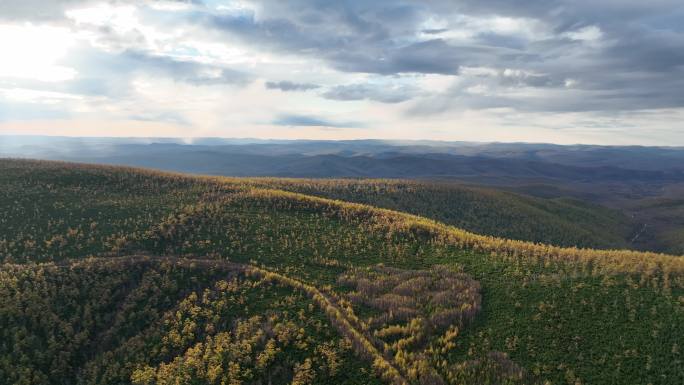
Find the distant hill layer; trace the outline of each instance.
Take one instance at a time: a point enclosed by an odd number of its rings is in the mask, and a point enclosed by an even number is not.
[[[377,140],[342,141],[262,141],[254,140],[198,139],[190,144],[171,139],[24,137],[0,136],[0,157],[23,157],[126,165],[202,174],[238,176],[321,177],[474,177],[484,180],[514,181],[518,179],[568,181],[635,181],[661,183],[684,180],[684,149],[674,148],[584,146],[567,146],[515,143],[509,144],[495,143],[383,141]]]

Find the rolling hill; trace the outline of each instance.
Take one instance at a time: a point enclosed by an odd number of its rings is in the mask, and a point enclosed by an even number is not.
[[[603,384],[626,383],[677,384],[684,381],[684,362],[681,343],[684,339],[684,258],[660,254],[618,250],[607,251],[550,246],[477,234],[424,217],[365,205],[281,190],[287,189],[344,199],[360,189],[358,201],[429,215],[419,204],[413,211],[407,202],[421,196],[391,191],[401,185],[346,181],[338,187],[293,186],[297,181],[196,177],[126,168],[37,161],[1,160],[0,169],[0,258],[0,323],[4,341],[0,346],[0,382],[30,384],[168,384],[271,383],[522,384]],[[440,196],[454,200],[469,191],[446,191]],[[407,197],[391,203],[381,203],[384,188],[392,198]],[[409,185],[432,194],[441,186]],[[550,205],[536,208],[551,214],[559,206]],[[524,202],[532,208],[544,201]],[[517,195],[507,198],[522,205]],[[380,193],[367,192],[376,185]]]
[[[359,200],[351,193],[341,198],[423,215],[480,233],[517,239],[569,246],[630,249],[678,254],[684,254],[684,224],[675,214],[679,208],[668,211],[660,207],[676,204],[684,189],[684,149],[680,147],[565,145],[526,143],[496,143],[368,140],[329,141],[315,140],[277,140],[202,138],[187,139],[171,138],[110,138],[27,136],[0,136],[0,157],[31,158],[141,167],[194,174],[249,177],[328,178],[389,178],[436,181],[441,185],[454,184],[453,191],[476,186],[481,190],[509,191],[524,196],[520,198],[499,194],[494,200],[511,204],[515,211],[489,205],[488,210],[471,207],[474,217],[459,219],[461,213],[470,214],[466,207],[445,215],[437,215],[443,209],[444,188],[428,187],[440,197],[436,207],[417,203],[402,206],[383,200]],[[503,220],[498,226],[485,225],[478,219],[504,212]],[[514,227],[506,223],[519,215],[523,216]],[[496,192],[480,194],[486,202]]]
[[[637,224],[620,212],[595,204],[570,198],[542,198],[517,194],[484,187],[448,182],[401,180],[338,179],[334,180],[308,179],[267,179],[251,179],[256,187],[274,188],[333,199],[359,203],[405,212],[429,218],[476,233],[505,238],[572,247],[587,247],[608,249],[628,248]]]
[[[612,146],[419,141],[357,140],[340,141],[231,139],[219,138],[120,138],[24,136],[0,136],[0,156],[132,166],[195,174],[247,177],[330,178],[393,178],[439,182],[440,187],[424,186],[440,198],[432,199],[422,194],[422,202],[411,202],[407,205],[391,203],[385,198],[360,200],[352,194],[333,194],[329,196],[423,215],[479,233],[517,239],[568,246],[630,249],[678,254],[684,254],[684,224],[675,213],[679,210],[676,204],[684,189],[684,149],[679,147]],[[467,189],[489,201],[511,204],[509,209],[495,205],[460,207],[469,194],[445,193],[446,189],[456,191]],[[499,225],[485,224],[480,218],[504,213]],[[443,203],[450,204],[450,196],[459,200],[452,204],[459,208],[444,210]],[[492,190],[513,192],[519,196],[499,194]],[[661,209],[664,205],[675,205],[670,211]],[[477,187],[484,193],[476,192],[470,187]],[[513,219],[518,223],[514,227],[509,224]],[[325,191],[314,195],[327,196]],[[441,187],[453,183],[453,188]]]

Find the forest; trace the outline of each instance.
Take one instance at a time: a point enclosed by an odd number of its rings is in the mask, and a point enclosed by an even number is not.
[[[684,383],[684,259],[678,256],[625,250],[619,232],[630,232],[620,215],[591,217],[592,207],[572,201],[525,200],[512,193],[483,198],[469,189],[456,190],[436,184],[405,184],[395,181],[314,181],[190,176],[130,168],[9,159],[0,162],[0,383],[17,384],[678,384]],[[486,216],[480,213],[491,210],[503,214]]]
[[[442,181],[401,180],[391,179],[313,179],[253,178],[253,182],[257,187],[274,188],[333,199],[366,204],[413,214],[436,220],[471,232],[499,237],[561,246],[610,249],[619,248],[631,248],[628,240],[633,232],[635,224],[622,212],[587,202],[569,198],[544,199],[478,186],[472,186]]]

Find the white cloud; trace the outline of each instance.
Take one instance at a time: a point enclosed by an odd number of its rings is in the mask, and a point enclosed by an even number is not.
[[[172,1],[156,0],[147,5],[151,8],[156,10],[177,12],[190,10],[194,5],[190,2],[176,1]]]
[[[68,29],[48,26],[38,26],[30,24],[22,25],[0,25],[0,51],[2,55],[0,62],[0,78],[13,78],[28,79],[49,82],[58,82],[73,79],[77,74],[78,70],[58,64],[60,60],[64,57],[76,41],[76,37]]]
[[[420,37],[430,39],[436,37],[459,41],[466,41],[471,40],[482,34],[495,34],[507,36],[515,36],[532,41],[545,39],[552,35],[548,26],[540,20],[518,17],[491,16],[483,17],[484,16],[475,17],[461,14],[448,17],[438,17],[434,16],[429,18],[422,24],[421,29],[429,32],[421,32]]]
[[[440,93],[444,92],[451,87],[457,78],[451,75],[428,74],[419,76],[416,80],[420,88],[426,92],[431,93]]]
[[[684,107],[681,91],[683,62],[679,27],[660,21],[656,29],[647,27],[656,18],[641,18],[635,13],[619,13],[625,7],[617,1],[611,12],[595,13],[603,4],[581,7],[569,0],[550,11],[544,2],[506,6],[499,2],[466,2],[472,4],[410,0],[399,2],[311,2],[205,0],[201,2],[121,0],[77,1],[41,8],[51,15],[36,16],[39,0],[9,0],[16,6],[3,8],[0,24],[0,97],[9,102],[26,104],[10,116],[29,115],[43,104],[67,114],[70,119],[124,121],[134,116],[138,127],[158,118],[159,128],[182,122],[187,135],[254,136],[299,137],[324,134],[265,125],[280,115],[307,115],[339,121],[364,121],[368,127],[326,133],[331,137],[381,137],[513,140],[571,141],[585,133],[563,128],[594,120],[597,114],[650,107],[656,116],[659,109]],[[265,82],[288,82],[320,86],[309,92],[282,92],[264,87]],[[657,124],[678,127],[680,113],[666,116]],[[642,119],[640,129],[647,131],[658,119]],[[636,118],[619,116],[613,120],[626,122]],[[642,12],[663,13],[644,6]],[[634,19],[623,22],[624,14]],[[569,110],[577,117],[567,118]]]
[[[594,42],[599,40],[602,38],[603,34],[600,28],[592,25],[577,30],[564,33],[563,36],[564,36],[572,40]]]
[[[10,88],[6,89],[0,89],[0,95],[7,100],[21,102],[28,102],[50,104],[54,104],[66,100],[79,100],[83,98],[80,96],[66,93],[49,91],[44,91],[22,88]]]
[[[255,4],[250,4],[244,1],[238,1],[232,0],[234,1],[229,1],[218,4],[214,6],[216,10],[223,12],[235,13],[239,14],[252,13],[256,11]]]
[[[499,70],[489,67],[467,67],[463,66],[465,67],[461,67],[460,73],[463,75],[468,76],[491,77],[497,76],[499,74]]]
[[[157,23],[154,18],[146,19],[139,8],[133,5],[119,5],[104,3],[69,10],[65,12],[65,16],[74,23],[83,36],[87,36],[91,45],[105,51],[112,52],[123,51],[128,49],[139,50],[147,50],[155,54],[170,54],[178,49],[186,32],[181,25],[171,28],[165,28]],[[163,2],[158,5],[168,4]]]
[[[567,88],[572,88],[576,86],[578,82],[574,79],[570,78],[566,79],[565,78],[564,85]]]

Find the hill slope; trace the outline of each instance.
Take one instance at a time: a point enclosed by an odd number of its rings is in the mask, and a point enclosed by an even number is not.
[[[268,187],[345,201],[361,203],[423,216],[476,233],[553,245],[601,248],[629,248],[628,239],[635,225],[621,212],[597,205],[568,198],[547,199],[532,197],[485,188],[445,182],[429,182],[402,180],[371,180],[269,179],[253,179],[254,186]]]
[[[371,376],[370,365],[355,357],[351,348],[303,291],[250,272],[243,266],[218,260],[190,260],[136,256],[124,258],[92,259],[59,264],[25,265],[5,265],[0,268],[0,293],[3,299],[0,320],[13,323],[0,331],[4,343],[0,349],[0,379],[2,383],[31,384],[118,384],[131,382],[141,384],[213,383],[217,379],[231,383],[265,383],[288,384],[290,379],[305,378],[316,379],[315,383],[380,383]]]
[[[325,369],[330,355],[351,373],[373,373],[385,382],[425,384],[456,383],[583,383],[592,384],[637,383],[671,384],[684,382],[684,364],[679,341],[684,341],[684,259],[651,253],[566,249],[482,236],[409,214],[252,186],[251,181],[189,177],[129,169],[24,161],[1,161],[0,202],[4,215],[0,221],[0,254],[5,262],[0,276],[3,304],[0,319],[7,342],[0,352],[0,375],[6,383],[18,377],[25,383],[165,383],[171,378],[182,384],[214,383],[235,378],[244,382],[275,380],[294,383],[367,382],[374,379],[342,377]],[[264,323],[264,307],[272,309],[279,328]],[[49,308],[55,322],[41,323],[42,308]],[[251,356],[236,356],[235,344],[255,353]],[[245,338],[262,330],[266,343]],[[234,290],[220,282],[234,278],[240,279]],[[116,258],[134,253],[160,256]],[[281,346],[276,329],[288,335]],[[268,348],[268,338],[275,338],[276,347]],[[100,258],[77,262],[93,254]],[[342,334],[351,343],[339,342]]]

